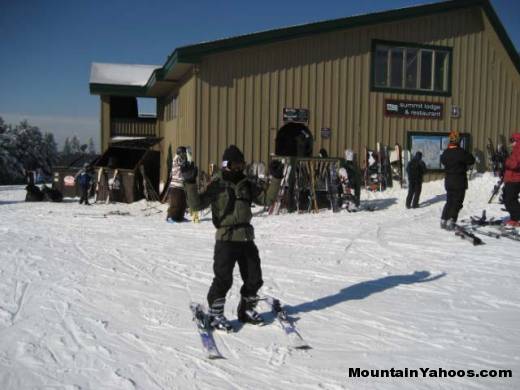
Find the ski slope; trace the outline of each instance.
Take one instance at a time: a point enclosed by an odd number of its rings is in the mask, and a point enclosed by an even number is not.
[[[206,360],[191,317],[189,301],[203,302],[212,279],[212,259],[215,230],[208,215],[203,216],[201,224],[165,224],[166,205],[156,205],[162,212],[149,215],[145,203],[82,206],[72,199],[61,203],[24,203],[24,187],[0,186],[0,389],[328,389],[520,389],[520,242],[481,236],[486,245],[476,247],[439,227],[440,213],[445,201],[442,181],[424,184],[421,208],[407,211],[404,206],[405,190],[394,188],[381,193],[362,193],[362,203],[378,207],[375,212],[300,214],[269,216],[260,213],[253,220],[262,262],[265,283],[262,292],[282,299],[302,336],[313,348],[309,350],[290,350],[285,335],[269,313],[265,312],[268,324],[260,329],[246,324],[233,334],[215,334],[215,339],[226,360]],[[513,378],[454,377],[436,378],[349,378],[349,368],[415,370],[422,368],[453,370],[512,370]],[[461,218],[487,211],[488,217],[506,217],[499,204],[486,204],[496,179],[487,173],[471,181]],[[236,268],[234,285],[228,295],[227,316],[235,319],[241,282]]]

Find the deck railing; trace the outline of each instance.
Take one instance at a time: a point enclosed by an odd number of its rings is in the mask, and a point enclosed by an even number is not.
[[[138,137],[152,137],[157,136],[157,122],[156,118],[111,118],[111,137],[121,136]]]

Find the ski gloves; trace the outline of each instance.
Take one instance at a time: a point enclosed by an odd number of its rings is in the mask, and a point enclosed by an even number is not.
[[[184,164],[181,166],[181,173],[183,178],[185,182],[190,183],[195,183],[197,177],[198,171],[198,169],[193,162],[189,162]]]
[[[284,175],[284,165],[281,161],[277,160],[272,160],[269,166],[269,171],[272,176],[277,179],[282,179]]]

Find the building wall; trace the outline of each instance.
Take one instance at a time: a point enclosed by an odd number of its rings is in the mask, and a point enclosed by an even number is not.
[[[179,86],[175,88],[169,96],[158,99],[158,118],[159,136],[164,138],[161,144],[161,183],[167,179],[168,173],[166,168],[167,164],[168,147],[171,143],[173,155],[178,146],[191,146],[192,148],[195,143],[195,96],[196,76],[192,73],[182,80]]]
[[[100,118],[101,140],[101,153],[103,153],[108,147],[110,140],[110,96],[100,96]]]
[[[328,150],[330,156],[342,156],[344,148],[354,148],[362,165],[364,147],[374,148],[377,141],[392,145],[397,142],[406,145],[406,131],[447,131],[454,129],[471,134],[474,150],[483,151],[488,136],[496,143],[520,126],[520,76],[483,12],[477,7],[396,22],[321,34],[288,41],[218,53],[204,58],[200,65],[199,75],[195,78],[197,107],[196,120],[187,126],[195,125],[195,159],[204,171],[210,163],[218,163],[226,146],[233,143],[244,150],[246,160],[268,160],[269,154],[274,153],[274,142],[277,130],[282,126],[282,107],[306,108],[310,110],[309,127],[315,138],[314,155],[323,147]],[[453,47],[452,97],[413,95],[370,91],[371,48],[372,38]],[[385,98],[444,103],[444,114],[442,120],[390,118],[384,116],[384,102]],[[320,129],[324,127],[332,128],[331,139],[320,139]],[[461,107],[461,118],[451,118],[450,111],[453,104]]]

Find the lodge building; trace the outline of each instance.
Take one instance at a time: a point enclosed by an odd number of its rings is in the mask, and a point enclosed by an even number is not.
[[[345,148],[354,149],[362,166],[365,147],[374,148],[377,142],[390,145],[398,143],[408,148],[432,148],[432,158],[452,128],[465,134],[466,147],[476,154],[484,155],[488,138],[496,144],[504,142],[511,133],[520,129],[520,57],[488,0],[454,0],[272,30],[176,48],[162,65],[133,65],[92,63],[90,93],[101,97],[101,147],[104,152],[114,140],[124,137],[155,137],[163,139],[153,147],[160,152],[160,179],[165,181],[168,147],[191,146],[196,163],[204,170],[212,163],[218,165],[225,147],[234,143],[243,150],[247,161],[268,161],[271,155],[290,155],[295,153],[297,137],[303,135],[312,141],[308,154],[315,155],[324,147],[331,157],[341,157]],[[157,115],[154,119],[137,116],[136,97],[156,98]]]

